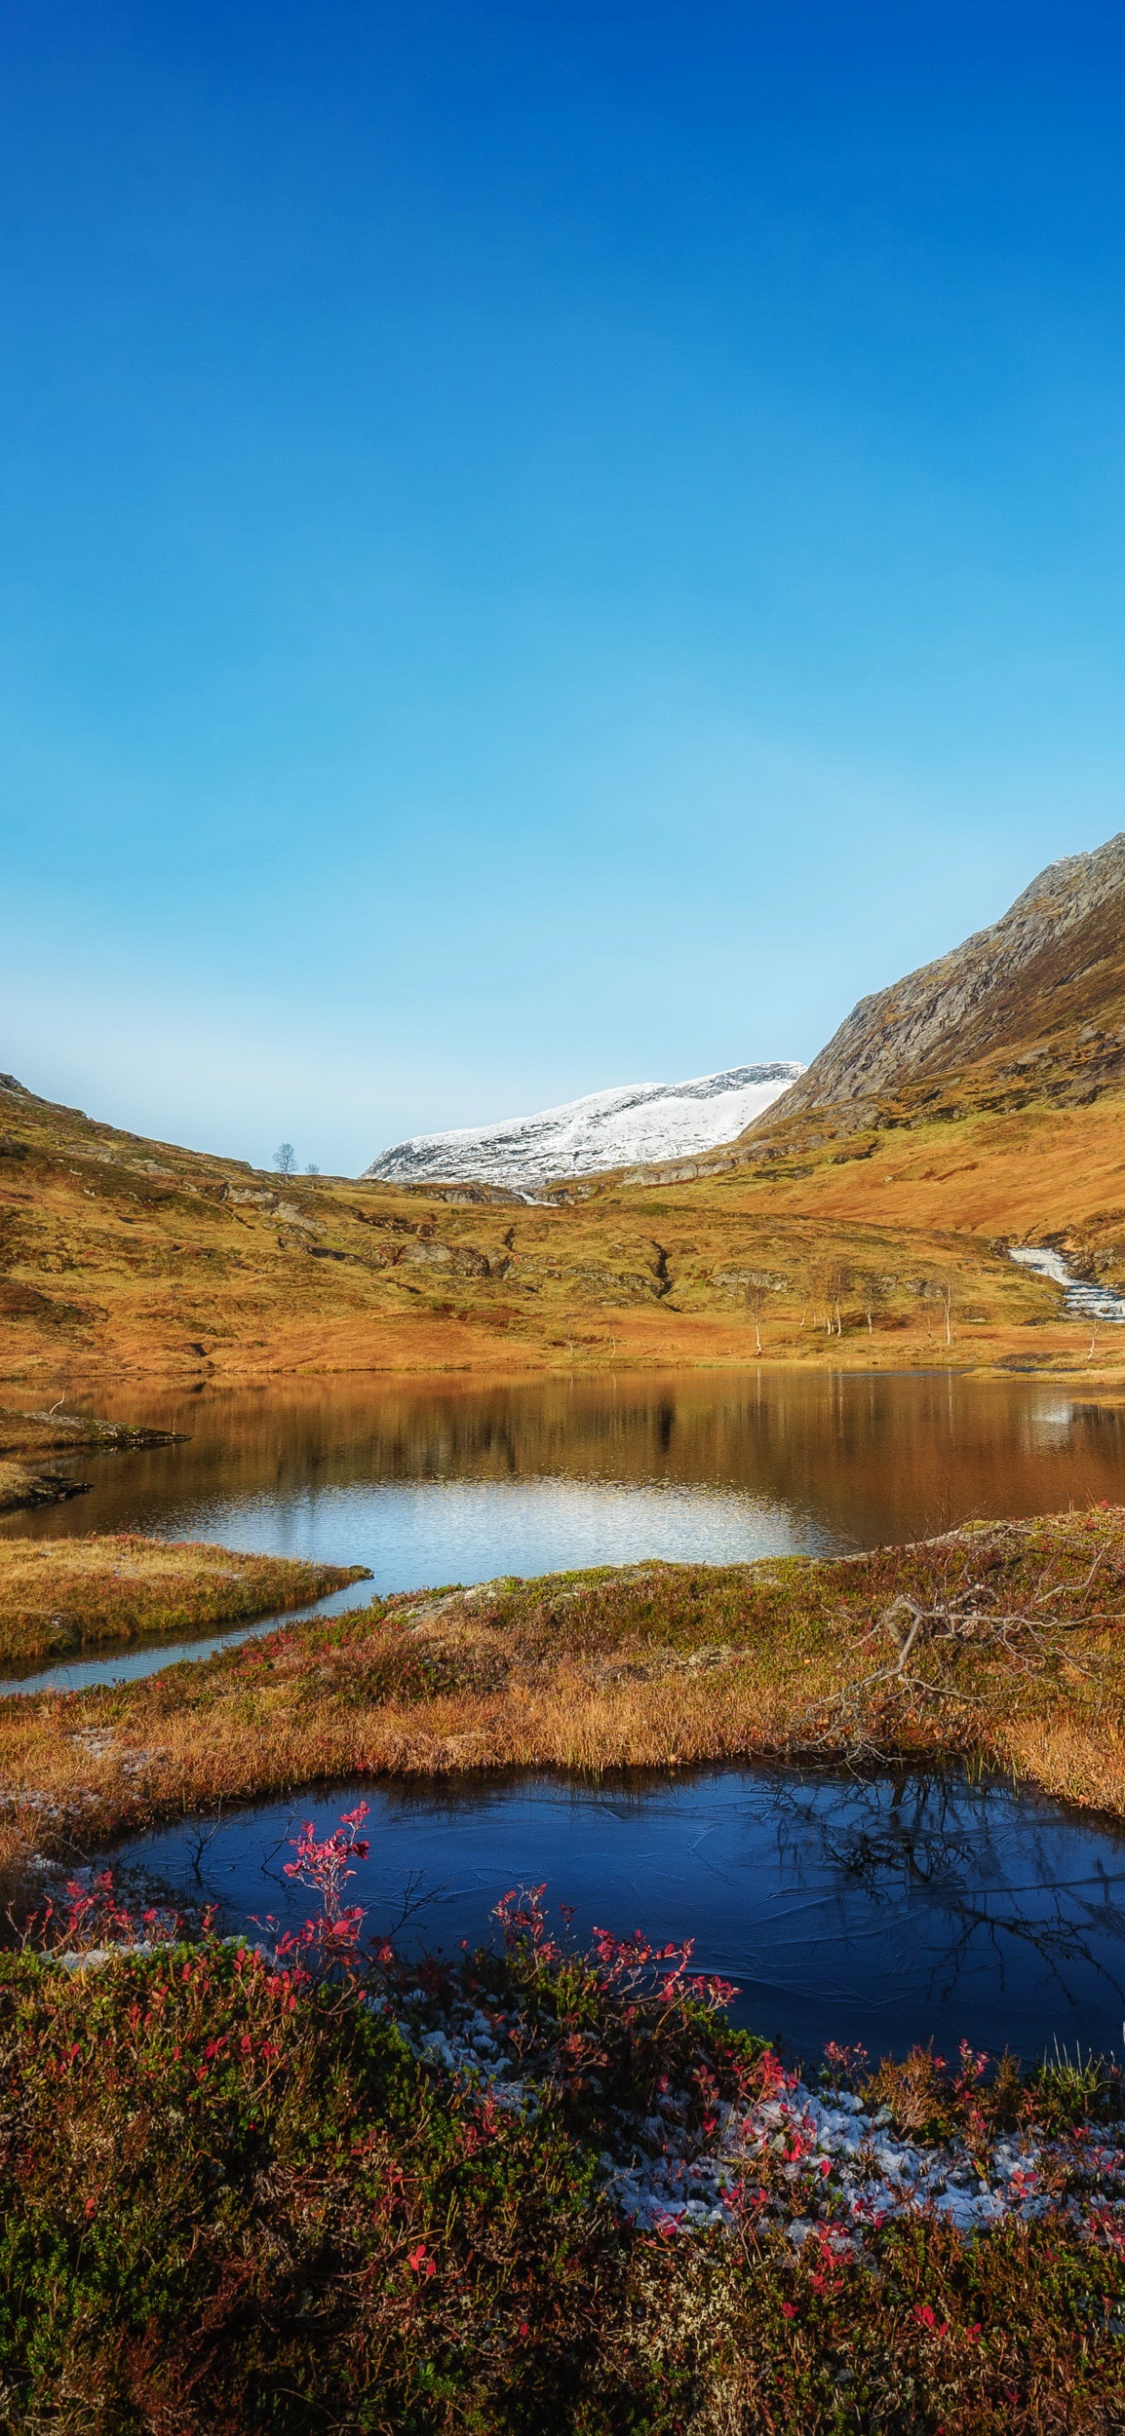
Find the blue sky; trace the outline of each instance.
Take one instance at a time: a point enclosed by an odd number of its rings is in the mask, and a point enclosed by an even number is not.
[[[0,782],[3,830],[2,1064],[35,1089],[143,1131],[265,1161],[283,1134],[324,1167],[350,1172],[403,1132],[506,1116],[614,1082],[680,1077],[759,1057],[811,1056],[854,1000],[994,917],[1041,865],[1125,827],[1125,17],[1109,6],[718,1],[520,0],[44,6],[0,6]]]

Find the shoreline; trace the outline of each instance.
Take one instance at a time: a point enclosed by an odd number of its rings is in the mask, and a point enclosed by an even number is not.
[[[988,1769],[1107,1817],[1125,1817],[1125,1507],[962,1527],[933,1539],[836,1558],[782,1557],[735,1565],[637,1564],[376,1599],[341,1616],[314,1618],[124,1684],[9,1696],[0,1703],[1,1856],[12,1884],[37,1852],[75,1854],[162,1817],[332,1781],[435,1778],[549,1767],[592,1778],[618,1769],[779,1760],[927,1765],[941,1757]]]
[[[1085,1379],[1092,1386],[1125,1386],[1125,1329],[1119,1362],[1087,1362],[1070,1346],[1035,1358],[1018,1329],[1012,1331],[1007,1350],[970,1359],[952,1349],[943,1360],[941,1348],[919,1345],[908,1360],[898,1346],[882,1360],[866,1346],[850,1357],[835,1350],[824,1360],[817,1344],[801,1352],[680,1352],[669,1346],[632,1354],[588,1352],[563,1359],[532,1356],[498,1363],[493,1344],[482,1359],[363,1362],[260,1362],[244,1366],[203,1364],[195,1370],[132,1368],[125,1362],[67,1362],[65,1371],[34,1363],[34,1370],[0,1371],[0,1387],[35,1397],[62,1386],[74,1401],[122,1401],[122,1396],[196,1396],[300,1384],[320,1384],[357,1379],[456,1379],[484,1387],[541,1379],[636,1379],[666,1371],[682,1376],[725,1376],[735,1370],[857,1379]],[[82,1446],[74,1452],[97,1454],[113,1450]],[[1075,1332],[1088,1338],[1086,1325]]]

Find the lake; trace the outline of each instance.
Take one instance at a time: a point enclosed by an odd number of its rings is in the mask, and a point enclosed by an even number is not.
[[[656,1557],[725,1562],[784,1552],[824,1554],[924,1535],[973,1515],[1018,1515],[1125,1497],[1125,1411],[1061,1381],[755,1371],[467,1383],[452,1379],[297,1381],[248,1392],[116,1397],[98,1412],[191,1433],[185,1444],[74,1461],[92,1494],[6,1523],[8,1532],[38,1536],[127,1529],[370,1566],[378,1590]],[[449,1950],[488,1933],[490,1907],[514,1881],[539,1882],[577,1907],[577,1926],[642,1927],[658,1938],[697,1936],[699,1963],[739,1981],[738,2016],[807,2050],[830,2036],[883,2051],[931,2036],[1038,2054],[1051,2040],[1117,2047],[1125,2005],[1125,1843],[1116,1830],[1023,1795],[948,1779],[805,1777],[781,1769],[721,1769],[677,1779],[594,1788],[544,1778],[372,1789],[375,1846],[361,1894],[381,1925],[413,1878],[425,1902],[405,1933]],[[350,1785],[158,1832],[122,1856],[180,1896],[215,1897],[230,1927],[269,1911],[292,1921],[300,1901],[281,1871],[296,1819],[313,1814],[324,1828],[365,1789]],[[186,1653],[159,1648],[127,1657],[129,1671]],[[109,1657],[71,1668],[75,1681],[113,1670]]]
[[[369,1377],[291,1382],[251,1391],[122,1396],[97,1402],[99,1415],[188,1431],[188,1443],[131,1454],[78,1457],[67,1467],[91,1484],[90,1495],[3,1521],[7,1534],[45,1536],[122,1529],[223,1541],[237,1548],[369,1565],[379,1591],[656,1557],[727,1562],[792,1551],[820,1555],[925,1535],[973,1515],[1021,1515],[1125,1497],[1125,1407],[1083,1396],[1081,1381],[757,1370],[539,1379],[483,1385],[446,1378],[400,1381]]]

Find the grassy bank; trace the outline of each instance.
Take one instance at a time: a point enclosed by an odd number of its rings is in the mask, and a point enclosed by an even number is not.
[[[234,1552],[202,1543],[153,1541],[134,1534],[95,1535],[58,1541],[0,1540],[0,1664],[23,1664],[95,1648],[104,1641],[197,1632],[255,1618],[309,1602],[366,1576],[363,1568],[346,1568]]]
[[[320,2427],[413,2436],[894,2436],[1109,2435],[1125,2414],[1125,2249],[1113,2200],[1122,2167],[1120,2086],[1111,2074],[980,2072],[980,2058],[944,2074],[925,2055],[875,2073],[853,2096],[828,2066],[822,2102],[794,2088],[765,2044],[729,2029],[712,1988],[690,1983],[683,1956],[602,1942],[594,1958],[558,1950],[530,1908],[509,1911],[508,1945],[447,1969],[406,1970],[387,1949],[325,1980],[312,1951],[269,1956],[209,1938],[121,1951],[132,1932],[109,1894],[84,1931],[120,1941],[82,1967],[73,1926],[64,1930],[71,1968],[33,1952],[1,1957],[0,2378],[12,2428],[79,2428],[98,2436],[301,2436]],[[978,2185],[999,2143],[1029,2162],[1008,2174],[1001,2220],[966,2239],[934,2204],[845,2208],[833,2125],[867,2104],[885,2128],[859,2137],[855,2171],[878,2174],[878,2138],[940,2139],[953,2182]],[[663,2167],[707,2174],[719,2205],[639,2217],[619,2195],[618,2158],[632,2183]]]
[[[57,1405],[47,1410],[21,1410],[0,1407],[0,1456],[81,1453],[89,1454],[124,1453],[176,1443],[180,1433],[118,1422],[108,1422],[89,1415],[64,1413]]]
[[[584,1771],[784,1754],[962,1760],[1006,1772],[1074,1801],[1125,1814],[1125,1508],[963,1528],[923,1544],[824,1563],[796,1557],[733,1567],[652,1564],[378,1600],[346,1616],[295,1624],[211,1659],[113,1688],[12,1698],[0,1707],[0,1780],[6,1796],[8,1856],[40,1846],[63,1851],[147,1818],[336,1777],[549,1765]],[[65,1562],[74,1542],[42,1550],[47,1561]]]
[[[88,1413],[62,1413],[57,1407],[42,1413],[20,1413],[0,1407],[0,1515],[27,1513],[36,1505],[60,1505],[68,1498],[79,1498],[90,1484],[69,1471],[54,1471],[15,1460],[25,1454],[128,1454],[138,1447],[169,1447],[176,1433],[169,1430],[148,1430],[115,1420],[93,1420]]]
[[[72,1472],[61,1472],[15,1459],[28,1455],[124,1452],[173,1442],[173,1433],[64,1413],[57,1409],[26,1412],[0,1408],[0,1514],[31,1510],[41,1505],[61,1502],[83,1493],[89,1487]]]

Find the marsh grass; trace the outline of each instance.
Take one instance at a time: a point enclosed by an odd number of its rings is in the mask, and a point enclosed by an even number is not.
[[[1087,1806],[1125,1814],[1125,1511],[1108,1508],[1030,1522],[970,1525],[928,1542],[824,1563],[797,1557],[731,1567],[650,1564],[377,1600],[347,1615],[298,1623],[211,1658],[112,1688],[9,1699],[0,1710],[0,1782],[5,1788],[9,1859],[36,1847],[65,1852],[156,1818],[320,1780],[552,1766],[583,1773],[806,1753],[825,1763],[856,1752],[854,1687],[873,1674],[872,1646],[887,1647],[887,1612],[905,1595],[934,1609],[970,1584],[1006,1616],[1026,1610],[1035,1618],[1034,1662],[1021,1642],[990,1634],[929,1652],[933,1694],[906,1680],[878,1681],[862,1711],[862,1750],[918,1765],[950,1760],[976,1771],[1000,1771]]]
[[[203,1543],[157,1541],[126,1533],[92,1535],[57,1541],[0,1540],[0,1663],[22,1663],[94,1647],[107,1640],[198,1631],[300,1605],[365,1576],[363,1567],[344,1568],[235,1552]]]

